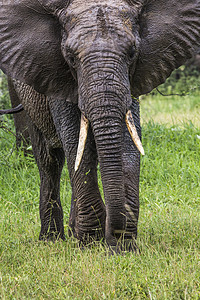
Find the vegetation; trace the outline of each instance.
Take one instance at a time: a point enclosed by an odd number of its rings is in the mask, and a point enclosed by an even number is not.
[[[140,197],[141,204],[138,234],[138,244],[142,253],[109,256],[106,248],[100,244],[83,250],[79,249],[76,241],[67,237],[67,242],[46,243],[38,241],[40,227],[39,212],[39,175],[36,165],[32,156],[24,157],[23,151],[15,152],[15,136],[8,130],[0,129],[0,283],[0,299],[135,299],[200,299],[200,253],[199,234],[200,222],[199,215],[200,193],[199,177],[200,171],[200,125],[198,120],[193,126],[192,114],[199,112],[200,100],[200,93],[197,89],[191,96],[181,97],[163,97],[159,95],[145,97],[141,103],[143,142],[145,154],[141,161]],[[70,203],[70,184],[67,170],[65,166],[62,177],[61,194],[64,212],[65,230],[67,235]],[[7,129],[14,131],[12,119],[3,117]],[[190,120],[186,117],[188,111],[191,111]],[[175,117],[171,119],[172,111],[175,111]],[[179,115],[183,117],[182,121],[178,120]],[[161,112],[166,115],[160,119]]]
[[[7,82],[4,75],[3,74],[3,73],[0,69],[0,109],[3,109],[7,106],[5,105],[9,105],[8,89]]]
[[[180,95],[185,95],[190,94],[194,91],[200,89],[200,73],[198,68],[194,65],[187,66],[183,65],[172,73],[170,77],[166,80],[166,82],[160,86],[159,87],[159,91],[166,94],[174,94],[178,93]],[[151,93],[152,94],[156,94],[156,89]]]

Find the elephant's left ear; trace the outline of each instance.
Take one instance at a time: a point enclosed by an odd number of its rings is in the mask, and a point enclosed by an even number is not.
[[[61,33],[62,29],[58,19],[43,5],[41,0],[0,0],[0,68],[9,76],[25,83],[33,87],[37,92],[49,95],[54,94],[59,95],[60,91],[64,96],[65,89],[67,93],[68,88],[66,84],[70,77],[70,73],[69,68],[64,59],[61,52]],[[50,2],[54,4],[55,0]],[[52,4],[52,11],[54,8]],[[45,1],[49,3],[50,1]]]
[[[136,96],[150,92],[154,88],[164,82],[174,69],[185,63],[200,46],[200,0],[148,0],[143,8],[139,20],[141,42],[140,46],[139,55],[134,75],[131,84],[133,95]]]

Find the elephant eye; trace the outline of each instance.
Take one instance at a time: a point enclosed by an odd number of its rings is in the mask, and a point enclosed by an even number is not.
[[[70,54],[68,53],[66,57],[66,60],[70,68],[72,76],[74,77],[75,81],[77,81],[76,66],[77,68],[77,61],[76,57],[72,54],[70,52]]]
[[[75,69],[77,64],[77,60],[75,55],[71,49],[64,44],[63,48],[63,52],[65,59],[69,66],[71,68]]]
[[[135,50],[133,46],[131,47],[130,47],[129,51],[128,55],[129,53],[129,59],[132,61],[134,58],[135,54]]]
[[[74,56],[70,55],[68,58],[68,62],[71,67],[75,68],[76,66],[76,60]]]
[[[76,69],[77,65],[77,61],[76,57],[73,53],[69,52],[68,52],[65,57],[66,60],[68,64],[71,69]]]

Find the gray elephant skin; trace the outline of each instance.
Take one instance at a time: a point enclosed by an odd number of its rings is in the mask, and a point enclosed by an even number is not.
[[[34,155],[38,166],[41,180],[40,191],[40,210],[41,226],[40,239],[65,239],[63,223],[63,213],[60,200],[60,177],[66,156],[72,189],[71,209],[69,220],[70,232],[83,244],[96,240],[104,240],[113,251],[134,250],[139,212],[139,190],[140,152],[144,154],[140,140],[141,136],[139,105],[137,98],[163,83],[173,70],[181,65],[195,53],[200,46],[200,0],[68,0],[0,0],[0,67],[9,77],[18,99],[18,103],[22,103],[27,116]],[[99,161],[105,204],[100,195],[97,179],[97,165]]]

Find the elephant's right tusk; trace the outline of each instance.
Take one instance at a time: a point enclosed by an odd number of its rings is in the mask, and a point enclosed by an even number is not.
[[[81,161],[83,155],[86,142],[88,130],[89,124],[89,122],[86,117],[82,114],[81,116],[80,131],[79,138],[79,142],[78,146],[76,159],[75,164],[75,172],[77,171],[80,165]]]
[[[143,156],[144,154],[144,150],[141,142],[136,129],[131,111],[129,110],[126,115],[126,124],[133,141],[135,144],[137,148]]]

